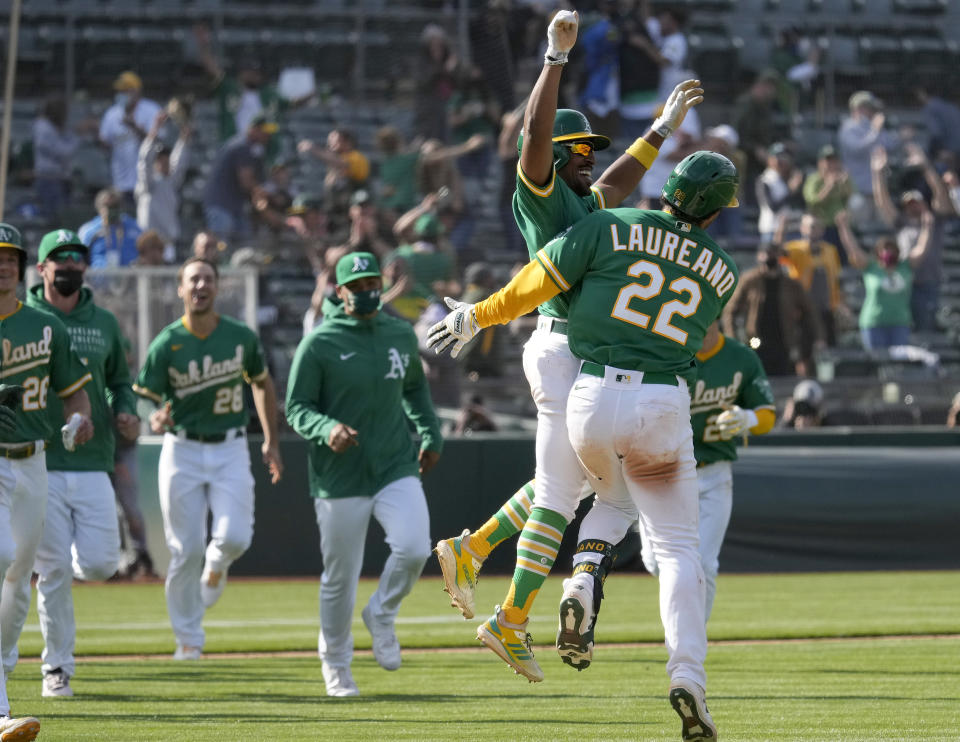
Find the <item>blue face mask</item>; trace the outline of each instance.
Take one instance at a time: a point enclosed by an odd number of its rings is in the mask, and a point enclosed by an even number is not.
[[[355,315],[361,316],[371,314],[379,310],[380,306],[381,288],[362,291],[355,292],[347,290],[344,302],[347,308]]]
[[[128,93],[122,92],[118,92],[115,96],[115,103],[121,107],[125,107],[129,99]]]

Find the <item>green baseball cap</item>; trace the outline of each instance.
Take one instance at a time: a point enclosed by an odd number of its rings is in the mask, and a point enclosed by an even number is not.
[[[47,233],[41,240],[38,250],[38,262],[43,263],[54,252],[60,249],[68,247],[78,248],[82,250],[85,255],[89,253],[89,249],[80,239],[76,232],[68,229],[59,229]]]
[[[0,247],[12,247],[20,250],[24,250],[21,234],[17,228],[7,223],[0,223]]]
[[[354,252],[343,256],[338,262],[336,268],[336,279],[337,285],[343,285],[357,279],[371,276],[380,277],[381,275],[378,262],[376,256],[368,252]]]

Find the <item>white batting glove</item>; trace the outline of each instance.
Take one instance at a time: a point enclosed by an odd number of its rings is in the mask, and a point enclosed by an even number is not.
[[[474,305],[458,301],[449,297],[445,297],[445,302],[452,311],[441,321],[432,326],[428,332],[426,347],[433,347],[436,353],[440,354],[452,344],[451,357],[456,358],[462,349],[481,329],[477,323],[474,313]]]
[[[573,48],[576,41],[578,29],[579,17],[576,11],[561,10],[556,13],[549,26],[547,32],[548,44],[544,60],[546,65],[562,65],[567,63],[569,51]]]
[[[674,89],[666,101],[663,111],[651,126],[652,130],[665,138],[680,126],[684,119],[688,110],[703,101],[703,91],[700,80],[692,79],[679,83]]]
[[[723,440],[728,440],[747,431],[750,426],[749,416],[747,411],[738,406],[734,406],[722,412],[717,418],[716,422],[720,435]]]

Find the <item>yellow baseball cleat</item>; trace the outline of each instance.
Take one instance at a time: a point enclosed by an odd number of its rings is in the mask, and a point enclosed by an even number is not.
[[[475,589],[479,571],[484,561],[469,553],[465,542],[470,533],[469,529],[465,529],[461,536],[439,541],[434,549],[440,564],[444,581],[444,590],[451,596],[451,605],[459,609],[466,620],[474,617],[475,599]]]
[[[532,682],[541,682],[544,678],[543,671],[535,660],[531,646],[531,636],[526,631],[528,620],[518,625],[507,622],[499,605],[497,605],[493,617],[478,627],[477,638],[487,647],[493,651],[519,674],[527,678]]]

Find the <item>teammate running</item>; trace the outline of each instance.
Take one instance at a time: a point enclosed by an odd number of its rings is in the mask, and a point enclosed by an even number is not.
[[[200,659],[205,637],[202,625],[204,611],[215,604],[225,588],[229,566],[247,550],[252,538],[254,510],[254,486],[245,431],[249,416],[243,397],[243,382],[250,384],[264,436],[261,453],[275,485],[283,472],[277,439],[277,403],[274,384],[266,368],[262,349],[254,332],[241,322],[218,314],[214,308],[219,276],[216,265],[204,259],[193,257],[185,261],[178,274],[178,293],[184,303],[184,317],[169,325],[152,341],[133,391],[161,405],[149,415],[151,430],[164,434],[158,473],[160,503],[171,557],[166,580],[167,606],[177,643],[174,660]],[[207,512],[212,513],[212,535],[205,549]]]
[[[478,638],[517,671],[533,682],[544,679],[527,641],[527,618],[538,591],[550,571],[567,523],[573,518],[584,481],[569,444],[565,420],[566,399],[580,365],[567,346],[567,295],[558,295],[541,304],[539,325],[524,348],[523,365],[538,412],[535,479],[522,487],[476,532],[440,541],[435,548],[443,572],[446,591],[466,618],[473,618],[475,578],[484,560],[498,543],[522,530],[517,546],[517,565],[507,596],[488,621],[478,628]],[[609,147],[610,139],[592,132],[585,116],[577,111],[556,108],[561,72],[577,37],[578,17],[575,12],[559,11],[548,28],[548,46],[542,70],[530,96],[518,145],[520,155],[513,204],[515,218],[532,258],[556,234],[594,211],[618,205],[634,188],[655,158],[662,142],[681,123],[688,109],[704,100],[698,80],[690,80],[678,85],[667,102],[662,116],[608,168],[597,182],[593,183],[594,151]],[[635,518],[618,516],[609,528],[622,531]]]
[[[705,703],[706,676],[703,665],[707,651],[703,578],[698,549],[698,503],[688,387],[696,381],[695,353],[701,349],[708,327],[716,321],[739,280],[736,264],[704,231],[725,206],[735,206],[739,178],[733,164],[723,156],[701,150],[680,161],[664,185],[661,211],[618,209],[591,214],[542,248],[505,288],[475,305],[454,302],[454,311],[429,331],[428,346],[457,351],[484,327],[508,322],[563,291],[578,287],[570,296],[568,339],[574,356],[583,359],[569,398],[566,413],[571,445],[596,497],[627,515],[638,510],[660,568],[660,605],[668,652],[669,701],[682,720],[682,739],[692,742],[717,739],[717,732]]]
[[[11,718],[5,678],[14,669],[18,658],[17,643],[29,609],[31,576],[42,531],[47,495],[47,471],[44,453],[45,442],[54,436],[63,419],[54,417],[48,406],[52,393],[60,398],[66,419],[78,415],[73,441],[77,446],[91,439],[94,430],[90,418],[90,403],[84,387],[92,379],[79,357],[71,349],[70,337],[60,319],[24,305],[17,299],[16,290],[24,277],[27,257],[18,229],[0,222],[0,343],[2,350],[0,408],[0,578],[4,587],[0,607],[0,652],[4,671],[0,675],[0,741],[29,742],[39,734],[40,722],[33,717]]]
[[[38,613],[45,644],[42,656],[42,695],[46,697],[72,697],[70,679],[74,674],[75,628],[71,588],[73,577],[90,581],[107,579],[117,571],[120,543],[114,491],[108,478],[114,462],[114,427],[128,440],[136,439],[140,427],[120,330],[114,315],[94,304],[91,289],[82,287],[89,251],[72,230],[61,229],[45,234],[38,249],[38,271],[43,282],[31,288],[27,295],[27,305],[53,314],[66,326],[74,351],[80,356],[92,378],[89,388],[91,418],[99,435],[87,445],[69,452],[55,435],[47,450],[48,498],[45,523],[36,558]],[[62,404],[57,397],[49,397],[48,406],[55,419],[62,416]]]

